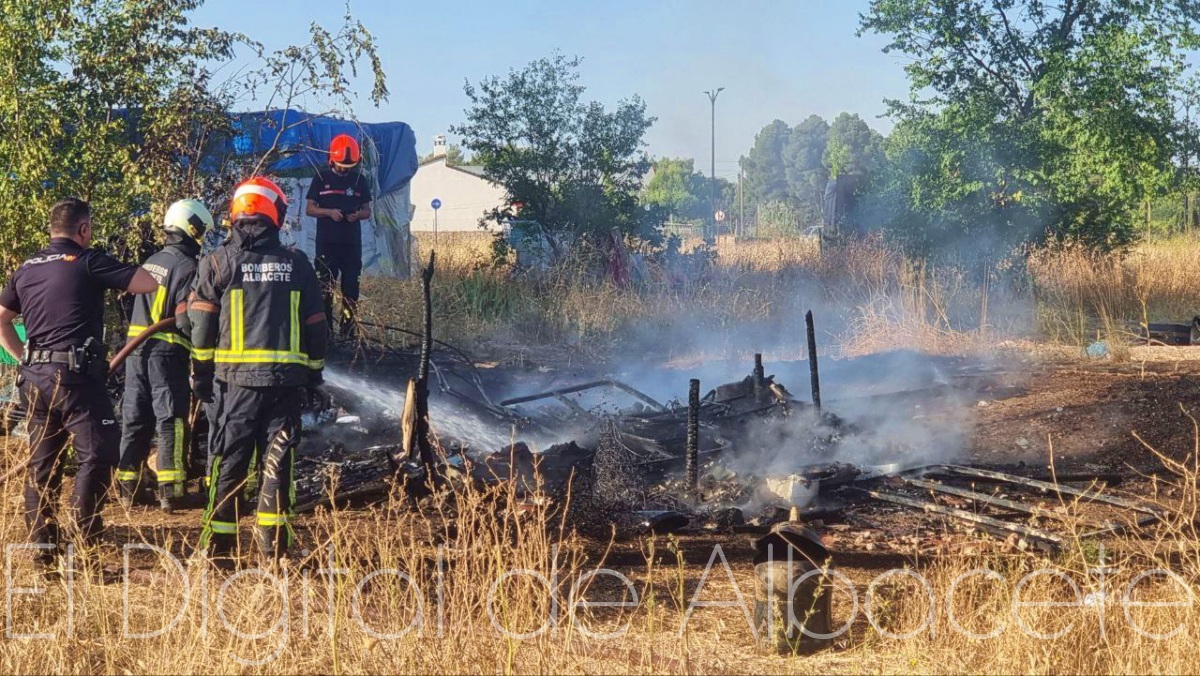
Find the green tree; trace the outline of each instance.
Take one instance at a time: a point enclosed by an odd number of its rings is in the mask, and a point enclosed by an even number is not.
[[[829,172],[823,161],[830,130],[829,124],[822,118],[816,115],[811,115],[791,130],[789,141],[784,151],[784,161],[789,193],[798,205],[800,222],[820,224],[824,191],[829,178]]]
[[[982,0],[966,3],[950,0],[872,0],[859,30],[890,36],[888,50],[905,54],[912,95],[908,102],[890,101],[891,111],[907,127],[889,148],[891,158],[919,174],[909,178],[894,175],[889,188],[905,201],[893,215],[896,224],[923,230],[919,238],[927,241],[995,239],[1008,242],[1047,236],[1070,238],[1099,246],[1120,246],[1134,237],[1132,209],[1172,179],[1176,118],[1173,101],[1186,68],[1186,49],[1196,46],[1200,6],[1189,0],[1066,0],[1058,4],[1031,0]]]
[[[754,144],[747,155],[741,159],[741,167],[745,174],[744,187],[749,202],[756,205],[772,201],[792,201],[792,195],[788,181],[787,165],[785,161],[785,150],[789,144],[791,136],[791,130],[787,124],[781,120],[776,119],[763,128],[756,136]]]
[[[231,133],[228,111],[250,94],[269,107],[330,104],[328,110],[349,110],[351,102],[349,80],[361,59],[369,61],[376,77],[371,98],[377,102],[388,93],[370,34],[348,14],[341,30],[330,32],[313,23],[309,43],[269,53],[245,35],[189,25],[189,16],[203,0],[0,0],[0,132],[0,163],[6,170],[0,185],[0,266],[6,269],[46,241],[46,215],[52,202],[72,194],[91,200],[98,234],[139,240],[144,235],[128,224],[159,218],[171,200],[197,195],[216,205],[232,177],[249,167],[215,169],[200,160],[218,139]],[[239,47],[250,49],[260,63],[223,82],[214,82],[214,75]],[[258,163],[269,161],[275,153],[267,153]]]
[[[230,58],[237,35],[187,26],[186,14],[200,4],[198,0],[108,2],[101,0],[64,1],[4,0],[0,4],[0,52],[6,65],[0,77],[0,161],[7,175],[0,183],[0,251],[4,252],[6,268],[46,240],[45,217],[51,204],[64,195],[79,195],[92,201],[99,234],[122,232],[132,214],[150,210],[155,197],[164,194],[184,170],[178,158],[194,127],[206,124],[216,104],[206,86],[211,74],[205,64]]]
[[[585,88],[578,83],[580,58],[558,55],[534,61],[522,69],[463,86],[471,105],[465,110],[466,123],[451,130],[483,168],[487,177],[507,189],[509,204],[486,214],[484,220],[501,223],[515,220],[534,223],[556,253],[561,254],[562,243],[578,239],[600,240],[615,229],[626,235],[654,239],[659,236],[653,219],[638,201],[642,178],[651,166],[644,150],[644,135],[655,119],[646,115],[646,104],[637,96],[620,101],[612,112],[599,103],[582,101]]]
[[[832,176],[853,173],[867,174],[879,168],[883,157],[883,141],[882,136],[870,128],[859,115],[843,112],[837,116],[829,126],[826,147],[822,157],[822,163]]]
[[[642,202],[646,205],[660,210],[663,215],[672,219],[691,221],[703,220],[707,214],[710,188],[707,179],[695,169],[695,162],[692,158],[685,159],[661,158],[654,162],[651,176],[642,192]]]

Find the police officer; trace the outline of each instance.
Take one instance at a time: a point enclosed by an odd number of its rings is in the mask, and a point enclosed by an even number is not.
[[[16,270],[0,294],[0,344],[12,355],[21,359],[21,393],[26,410],[31,443],[31,458],[25,490],[25,516],[34,543],[45,545],[40,558],[49,564],[60,541],[60,530],[54,515],[61,486],[67,441],[70,434],[79,465],[70,506],[74,522],[85,544],[95,542],[103,526],[100,514],[118,455],[119,432],[113,407],[105,388],[107,368],[104,340],[104,293],[111,288],[144,295],[158,289],[158,282],[147,272],[134,265],[123,263],[89,246],[93,235],[89,203],[72,197],[56,203],[50,213],[50,244]],[[23,346],[12,323],[17,315],[23,316],[29,344]]]
[[[170,513],[184,493],[184,483],[187,479],[188,417],[190,406],[189,372],[191,351],[190,326],[187,320],[187,302],[196,276],[201,238],[213,224],[213,218],[205,206],[195,199],[177,201],[169,207],[164,218],[165,246],[146,260],[143,266],[160,285],[155,295],[138,296],[133,308],[128,335],[131,339],[139,336],[149,327],[164,319],[175,317],[178,321],[174,328],[157,332],[133,351],[126,362],[125,391],[122,403],[122,438],[118,477],[123,505],[131,507],[142,479],[142,468],[148,456],[152,439],[157,431],[157,482],[160,507]]]
[[[231,206],[232,237],[201,262],[194,296],[188,309],[193,324],[194,364],[193,389],[201,400],[212,401],[216,387],[217,431],[209,501],[201,544],[216,561],[226,560],[237,541],[238,495],[249,474],[256,449],[261,470],[257,508],[257,539],[263,555],[272,560],[283,555],[291,541],[290,515],[295,452],[300,432],[301,387],[320,384],[329,333],[317,276],[304,254],[284,247],[279,237],[287,206],[285,193],[269,179],[254,177],[237,186]]]
[[[306,214],[317,219],[316,248],[316,268],[323,288],[326,315],[333,319],[333,286],[336,279],[340,280],[343,302],[341,318],[341,332],[344,337],[353,334],[355,314],[359,297],[359,283],[362,267],[361,221],[371,217],[371,189],[369,180],[359,170],[361,154],[358,142],[349,135],[342,134],[333,138],[330,147],[330,168],[322,171],[312,180],[306,198]]]

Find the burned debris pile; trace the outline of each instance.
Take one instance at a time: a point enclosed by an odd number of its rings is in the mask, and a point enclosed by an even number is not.
[[[400,445],[404,392],[364,380],[330,378],[330,398],[305,421],[309,440],[298,467],[297,508],[304,511],[333,500],[374,501],[403,483],[419,492],[436,481],[482,487],[511,481],[528,500],[551,500],[565,508],[568,522],[585,533],[629,535],[647,531],[708,530],[763,532],[773,524],[799,520],[869,524],[878,515],[908,513],[914,518],[968,532],[988,533],[1021,546],[1052,550],[1065,543],[1068,531],[1096,537],[1146,525],[1159,517],[1152,507],[1111,495],[1112,477],[1098,475],[1032,478],[990,468],[946,464],[947,456],[904,440],[886,440],[882,452],[865,461],[855,451],[873,432],[834,414],[843,400],[835,399],[823,409],[792,395],[757,359],[748,376],[688,397],[663,402],[628,382],[606,377],[503,397],[489,396],[476,374],[461,376],[462,363],[434,363],[430,418],[439,453],[431,468]],[[918,384],[917,390],[867,396],[870,408],[894,407],[894,402],[935,401],[926,384]],[[451,383],[468,384],[455,392]]]

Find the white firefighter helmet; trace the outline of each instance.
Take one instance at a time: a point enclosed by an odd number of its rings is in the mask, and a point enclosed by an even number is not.
[[[209,211],[201,201],[193,199],[185,199],[173,203],[168,209],[164,218],[163,229],[169,232],[176,232],[185,235],[199,243],[207,229],[214,227],[214,219]]]

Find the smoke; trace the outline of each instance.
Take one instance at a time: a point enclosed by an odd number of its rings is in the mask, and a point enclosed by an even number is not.
[[[487,419],[453,401],[431,394],[429,405],[431,425],[436,435],[454,439],[466,446],[469,450],[490,452],[509,446],[513,440],[511,427],[495,419]],[[377,378],[370,379],[344,373],[332,368],[326,368],[324,376],[327,387],[337,391],[342,399],[353,403],[356,411],[370,412],[399,423],[406,398],[406,392],[386,386]]]

